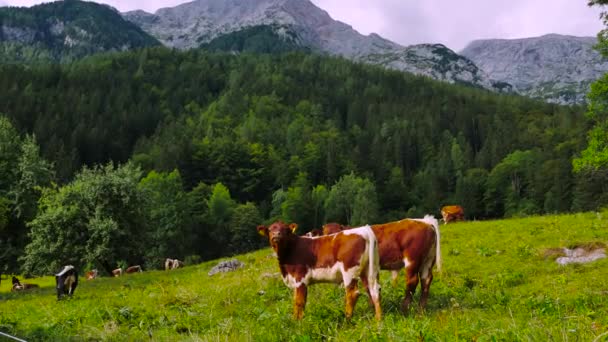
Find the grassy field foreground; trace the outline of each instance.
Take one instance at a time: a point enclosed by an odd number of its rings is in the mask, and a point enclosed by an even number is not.
[[[118,278],[104,278],[91,281],[82,280],[72,300],[56,302],[52,277],[27,280],[41,285],[42,289],[28,293],[10,293],[10,279],[2,282],[0,293],[0,330],[32,341],[41,340],[179,341],[187,340],[238,341],[308,341],[325,340],[348,341],[451,341],[455,340],[500,341],[608,341],[608,285],[608,259],[603,259],[590,264],[559,266],[553,259],[542,256],[545,249],[594,242],[608,243],[608,212],[479,222],[466,222],[441,226],[444,267],[442,275],[436,272],[426,313],[415,311],[404,317],[398,310],[404,291],[403,280],[396,289],[390,286],[390,272],[381,272],[383,319],[379,324],[374,321],[373,311],[368,305],[366,296],[360,296],[353,321],[344,320],[344,290],[334,285],[319,284],[311,286],[304,319],[298,322],[291,319],[292,295],[279,278],[277,262],[269,248],[236,257],[246,266],[234,272],[207,276],[208,272],[218,261],[209,262],[170,272],[154,271]]]

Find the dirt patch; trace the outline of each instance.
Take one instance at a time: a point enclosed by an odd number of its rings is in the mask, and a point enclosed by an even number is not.
[[[552,248],[548,249],[543,253],[545,258],[550,258],[555,259],[556,262],[561,265],[565,265],[573,263],[589,263],[606,257],[606,244],[599,242],[592,242],[590,243],[581,244],[564,248]]]

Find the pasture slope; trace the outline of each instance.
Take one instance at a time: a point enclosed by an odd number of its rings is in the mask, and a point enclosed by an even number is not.
[[[442,226],[443,274],[436,274],[426,312],[413,311],[406,318],[397,310],[404,291],[403,281],[396,289],[390,286],[390,272],[381,273],[383,320],[377,323],[364,295],[360,298],[352,322],[344,319],[344,290],[336,286],[322,284],[311,287],[303,321],[292,321],[292,295],[277,276],[278,266],[269,248],[236,257],[247,265],[235,272],[219,274],[210,277],[206,274],[218,261],[209,262],[169,272],[154,271],[118,278],[105,278],[81,282],[72,300],[56,302],[52,277],[29,280],[42,285],[42,289],[28,293],[9,293],[10,280],[2,281],[0,297],[0,330],[29,340],[117,341],[376,341],[608,341],[608,271],[608,259],[603,259],[590,264],[559,266],[552,258],[543,256],[544,249],[593,242],[608,242],[608,212],[448,224]]]

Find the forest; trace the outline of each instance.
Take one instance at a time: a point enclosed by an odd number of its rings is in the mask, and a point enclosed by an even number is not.
[[[508,94],[497,94],[463,85],[455,85],[337,58],[299,52],[276,54],[233,54],[195,50],[183,52],[154,46],[134,51],[96,55],[68,64],[0,64],[0,252],[0,272],[22,272],[28,275],[48,274],[66,263],[108,271],[124,264],[142,263],[147,268],[159,268],[166,257],[181,258],[191,263],[255,249],[266,244],[255,232],[256,225],[279,219],[300,224],[300,234],[331,221],[357,225],[439,213],[441,205],[461,204],[468,220],[476,220],[593,210],[608,204],[608,173],[589,169],[573,172],[573,160],[584,150],[592,123],[584,107],[559,106]]]

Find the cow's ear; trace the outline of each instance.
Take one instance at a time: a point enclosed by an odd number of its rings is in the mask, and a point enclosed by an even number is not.
[[[257,228],[258,234],[260,234],[262,236],[267,236],[268,234],[268,229],[267,227],[263,225],[258,225]]]
[[[289,227],[294,234],[296,233],[298,226],[296,223],[291,223],[289,226]]]

